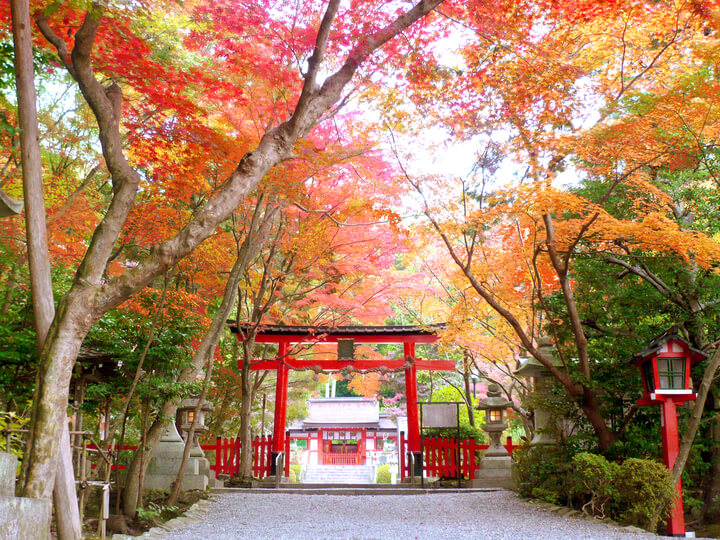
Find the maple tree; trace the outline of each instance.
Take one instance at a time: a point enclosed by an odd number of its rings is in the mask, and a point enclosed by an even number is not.
[[[574,295],[573,263],[577,255],[589,248],[622,260],[622,246],[661,251],[679,257],[687,265],[711,269],[718,257],[717,242],[704,232],[686,228],[652,174],[661,167],[687,168],[708,157],[716,132],[712,101],[714,81],[700,74],[718,40],[696,8],[683,3],[622,3],[597,9],[584,5],[580,11],[542,4],[533,7],[538,17],[512,19],[512,7],[493,12],[456,12],[449,15],[470,32],[462,59],[462,69],[452,69],[441,63],[426,70],[407,85],[417,108],[444,122],[452,136],[474,139],[486,149],[478,153],[477,169],[496,174],[498,147],[525,167],[521,186],[498,190],[488,197],[483,172],[462,182],[444,181],[434,188],[408,174],[409,181],[422,195],[425,212],[470,288],[512,328],[520,344],[548,368],[585,413],[603,450],[607,450],[624,428],[614,433],[602,416],[600,399],[592,382],[592,365],[580,309]],[[534,336],[541,327],[557,336],[563,323],[569,328],[559,346],[570,346],[563,369],[554,368],[535,348]],[[604,189],[594,202],[552,184],[563,170],[580,178],[605,179]],[[628,186],[637,218],[623,219],[608,214],[602,205],[620,185]],[[449,96],[454,107],[430,108],[439,78],[455,91]],[[547,308],[549,297],[561,298],[562,318]],[[535,305],[541,307],[545,318],[529,322],[524,314],[533,314]],[[505,20],[501,33],[488,22]],[[453,190],[459,196],[447,200]],[[480,308],[475,320],[483,320]]]
[[[85,13],[68,7],[54,11],[38,11],[36,21],[45,39],[56,49],[63,67],[74,78],[98,125],[98,136],[112,185],[69,291],[61,300],[40,360],[40,371],[24,468],[23,489],[26,496],[47,496],[53,484],[53,470],[60,412],[66,410],[68,382],[81,342],[95,321],[172,267],[208,238],[273,167],[292,158],[296,145],[334,106],[343,104],[343,90],[363,63],[401,31],[422,32],[423,25],[412,25],[427,15],[440,1],[423,1],[406,11],[378,10],[368,2],[360,9],[340,10],[339,2],[330,2],[326,9],[315,9],[312,1],[302,5],[303,22],[263,3],[246,10],[232,10],[235,21],[224,18],[229,14],[195,11],[201,22],[212,21],[225,31],[242,29],[235,37],[237,44],[265,37],[268,47],[257,47],[258,55],[219,55],[236,74],[248,70],[258,75],[257,65],[281,58],[276,70],[261,70],[264,75],[281,75],[284,83],[265,122],[239,144],[226,125],[220,126],[227,135],[217,140],[203,119],[222,124],[224,115],[213,112],[208,104],[224,103],[240,95],[233,103],[240,105],[252,96],[208,71],[191,66],[198,57],[177,55],[169,63],[151,59],[153,42],[140,38],[139,21],[154,29],[153,10],[149,4],[132,13],[93,3]],[[173,209],[153,213],[172,225],[136,248],[131,266],[109,266],[127,246],[122,239],[128,217],[149,231],[152,204],[136,211],[138,195],[151,201],[154,189],[165,175],[191,180],[178,194],[191,195]],[[211,140],[233,147],[211,177],[211,186],[200,176],[181,169],[171,172],[160,165],[171,152],[196,153]],[[301,75],[286,59],[306,57],[308,66]],[[323,64],[336,71],[321,83],[316,80]],[[280,26],[292,37],[278,39]],[[303,28],[301,39],[292,34],[292,28]],[[123,138],[134,144],[125,154]],[[396,42],[386,51],[391,54],[400,45]],[[110,14],[113,18],[112,26],[103,23]],[[151,6],[159,11],[174,6]],[[107,85],[103,79],[123,81]],[[251,35],[244,33],[248,28],[258,33]],[[265,24],[274,20],[272,31]],[[197,134],[205,135],[199,145]]]

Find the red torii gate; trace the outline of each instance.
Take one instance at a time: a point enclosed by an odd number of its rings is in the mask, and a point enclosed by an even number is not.
[[[433,343],[439,339],[437,332],[445,329],[445,324],[424,326],[339,326],[335,327],[266,325],[260,326],[255,339],[255,343],[278,343],[278,356],[274,359],[253,363],[251,370],[277,370],[276,395],[272,449],[272,465],[274,471],[275,457],[284,450],[286,423],[288,376],[290,369],[302,370],[307,369],[337,370],[350,367],[357,371],[385,368],[389,370],[403,370],[405,375],[408,428],[408,451],[414,454],[416,463],[421,463],[421,451],[417,391],[417,370],[455,370],[454,361],[418,359],[415,355],[415,345]],[[354,344],[404,344],[404,357],[397,359],[374,360],[345,358],[314,360],[289,357],[290,344],[312,343],[337,343],[346,339]],[[238,334],[238,339],[243,340],[251,325],[230,323],[230,330]]]

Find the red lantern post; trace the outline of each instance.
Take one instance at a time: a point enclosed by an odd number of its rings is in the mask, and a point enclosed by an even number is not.
[[[652,341],[648,348],[632,357],[631,362],[640,368],[645,392],[644,396],[637,401],[640,406],[661,404],[662,420],[661,425],[664,463],[669,470],[673,469],[679,450],[679,437],[676,404],[697,399],[690,386],[690,368],[708,356],[704,353],[691,347],[673,328]],[[681,481],[678,481],[676,501],[667,523],[667,531],[669,536],[685,536],[685,528]]]

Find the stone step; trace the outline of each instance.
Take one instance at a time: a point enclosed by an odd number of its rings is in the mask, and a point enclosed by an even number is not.
[[[372,483],[374,479],[372,466],[345,466],[317,465],[309,467],[306,471],[303,479],[303,483],[321,484],[357,484]]]
[[[503,491],[502,489],[496,488],[412,488],[400,485],[396,487],[392,485],[372,485],[372,487],[358,487],[342,485],[327,485],[311,488],[306,485],[297,484],[292,487],[283,487],[271,490],[276,493],[289,494],[324,495],[420,495],[440,493],[462,493]],[[211,489],[212,493],[268,493],[269,488],[233,488],[225,487]]]

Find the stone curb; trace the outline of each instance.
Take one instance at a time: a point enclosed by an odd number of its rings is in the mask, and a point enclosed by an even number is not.
[[[165,534],[175,528],[185,525],[201,521],[203,517],[207,514],[211,505],[217,498],[211,495],[208,499],[201,499],[194,504],[185,512],[181,515],[151,529],[138,536],[133,536],[121,534],[114,534],[110,540],[131,540],[135,538],[160,539],[165,537]]]
[[[559,506],[547,502],[534,499],[524,499],[529,503],[543,510],[556,513],[561,517],[577,517],[589,520],[598,521],[605,524],[616,527],[625,532],[632,533],[653,534],[641,528],[631,525],[625,526],[609,518],[605,518],[599,519],[574,509],[572,509],[566,506]]]

